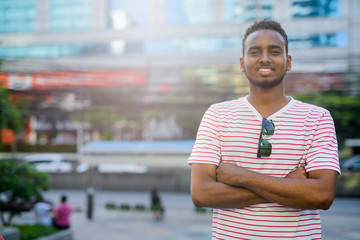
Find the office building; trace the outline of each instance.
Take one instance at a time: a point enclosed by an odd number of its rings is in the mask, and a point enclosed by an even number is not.
[[[111,139],[157,139],[194,137],[180,131],[185,127],[175,123],[178,115],[188,112],[183,118],[199,118],[202,114],[194,113],[204,109],[210,103],[230,99],[247,94],[247,81],[240,72],[238,64],[242,51],[242,37],[245,29],[256,19],[269,18],[278,20],[288,33],[290,54],[293,60],[292,70],[287,76],[287,91],[292,94],[332,89],[338,89],[350,94],[357,94],[360,68],[360,0],[258,0],[254,1],[238,0],[1,0],[0,5],[0,58],[3,62],[0,82],[18,95],[42,95],[41,107],[48,110],[34,113],[40,129],[74,129],[73,119],[87,120],[83,110],[92,107],[108,116],[113,112],[117,112],[105,125],[97,124],[97,133],[109,126],[114,125]],[[74,134],[62,135],[55,142],[75,142]],[[144,122],[154,130],[144,131]],[[92,129],[95,125],[88,122],[88,128]],[[110,124],[113,119],[119,119],[116,124]],[[112,106],[114,110],[103,110]],[[38,128],[38,141],[41,132]],[[142,122],[136,122],[141,117]]]

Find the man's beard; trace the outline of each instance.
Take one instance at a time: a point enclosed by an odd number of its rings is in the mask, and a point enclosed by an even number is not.
[[[259,81],[253,79],[248,76],[246,69],[245,69],[244,73],[251,84],[252,83],[254,85],[263,89],[269,89],[278,85],[282,82],[285,76],[286,72],[286,70],[283,75],[277,78],[269,80],[265,80]]]

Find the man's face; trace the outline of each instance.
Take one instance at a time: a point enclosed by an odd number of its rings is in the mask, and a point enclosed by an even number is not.
[[[259,30],[250,34],[247,38],[244,44],[244,51],[243,56],[240,60],[240,67],[247,77],[250,83],[260,88],[267,89],[274,87],[281,83],[287,71],[289,71],[291,67],[291,56],[286,56],[285,42],[284,38],[277,32],[273,30]]]

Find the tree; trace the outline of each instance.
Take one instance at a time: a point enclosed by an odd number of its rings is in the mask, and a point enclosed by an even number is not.
[[[295,98],[305,102],[311,103],[316,105],[321,106],[329,110],[334,120],[335,125],[340,148],[342,147],[346,139],[351,138],[360,138],[360,112],[358,111],[360,108],[360,96],[344,96],[340,93],[334,92],[321,92],[317,93],[313,93],[301,95],[297,95]]]
[[[0,160],[0,167],[0,215],[1,221],[4,226],[9,226],[14,216],[23,211],[29,211],[32,207],[34,201],[40,197],[42,191],[48,190],[50,186],[49,177],[46,173],[37,171],[34,167],[27,163],[19,163],[12,160]]]
[[[24,122],[19,111],[18,110],[9,100],[8,94],[8,90],[2,87],[0,82],[0,147],[2,143],[2,137],[1,135],[2,129],[7,129],[11,130],[16,133],[19,133],[22,129],[24,125]],[[1,69],[2,62],[0,59],[0,71]]]

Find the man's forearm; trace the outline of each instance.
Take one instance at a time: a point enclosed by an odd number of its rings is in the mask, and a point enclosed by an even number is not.
[[[215,171],[216,167],[215,165],[201,164],[193,164],[192,168],[191,179],[191,195],[195,206],[200,207],[223,208],[239,208],[255,204],[261,203],[265,201],[265,199],[250,191],[244,188],[231,186],[223,183],[217,182],[216,177]]]
[[[265,202],[266,200],[253,192],[241,187],[236,187],[216,182],[201,186],[191,186],[191,193],[194,204],[198,207],[223,208],[239,208],[261,203]]]
[[[238,186],[246,188],[264,198],[292,208],[315,209],[326,209],[330,206],[334,196],[337,173],[330,170],[319,170],[314,172],[310,178],[283,178],[268,176],[230,164],[225,164],[220,167],[218,177],[219,181],[233,186]]]
[[[316,194],[312,194],[312,190],[314,186],[318,180],[312,179],[295,179],[274,177],[260,174],[255,172],[251,172],[248,176],[248,179],[241,181],[241,185],[249,189],[260,196],[265,197],[279,204],[294,208],[309,209],[316,209],[321,208],[315,198]]]

